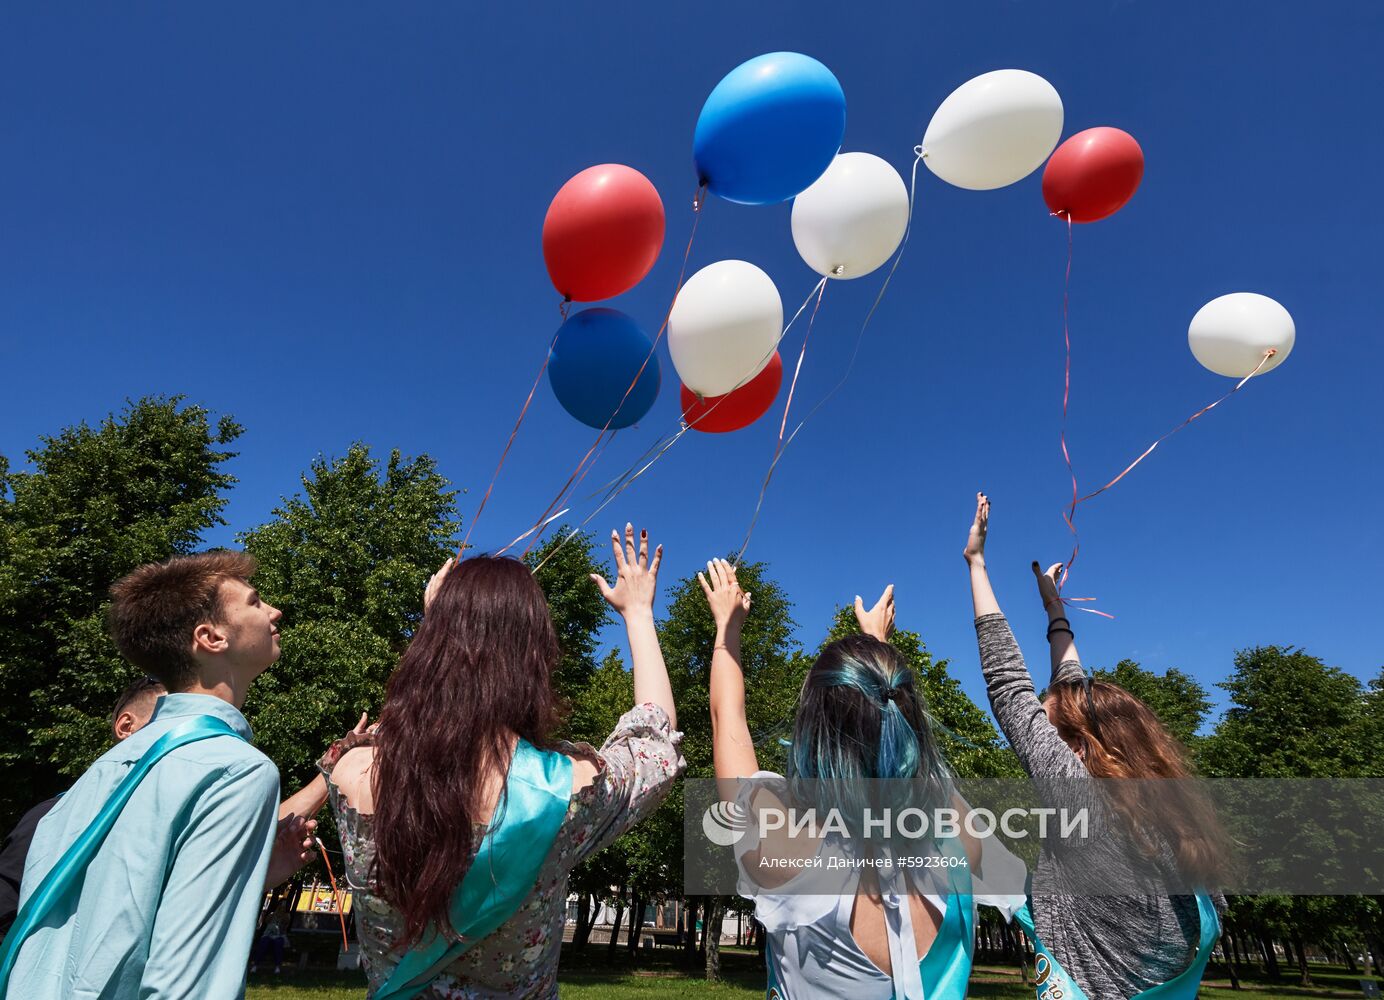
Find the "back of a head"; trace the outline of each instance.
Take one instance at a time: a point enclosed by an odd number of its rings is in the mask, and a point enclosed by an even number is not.
[[[1185,749],[1146,703],[1117,684],[1105,681],[1091,682],[1089,703],[1082,682],[1055,683],[1045,696],[1052,705],[1050,717],[1059,734],[1070,746],[1083,749],[1087,772],[1100,779],[1128,779],[1107,783],[1111,804],[1123,819],[1126,835],[1150,855],[1165,846],[1174,853],[1183,876],[1207,885],[1224,873],[1227,840],[1209,797],[1196,781]],[[1155,831],[1163,846],[1147,835]]]
[[[112,604],[109,613],[110,630],[118,649],[129,661],[162,683],[170,693],[188,689],[196,679],[197,666],[192,654],[193,633],[198,625],[216,620],[222,611],[219,599],[221,583],[228,579],[248,580],[256,570],[255,558],[242,552],[220,551],[173,557],[165,562],[142,565],[111,586]]]
[[[118,697],[111,713],[111,725],[118,740],[130,733],[122,732],[122,714],[129,713],[129,732],[135,732],[149,721],[158,698],[167,693],[165,685],[155,677],[145,675],[130,684]]]
[[[822,808],[838,808],[849,827],[865,808],[880,805],[880,794],[896,801],[898,787],[906,787],[908,803],[928,809],[950,804],[954,782],[933,738],[921,691],[903,655],[893,646],[862,634],[841,639],[824,647],[804,681],[795,722],[788,776],[793,799]],[[890,786],[871,784],[876,779],[893,779]]]
[[[510,558],[478,556],[460,561],[444,579],[389,683],[380,717],[374,767],[376,859],[375,876],[380,891],[405,917],[404,941],[415,941],[431,925],[444,925],[451,894],[467,870],[476,845],[472,825],[483,819],[484,778],[507,767],[511,739],[516,735],[538,746],[548,745],[562,715],[552,678],[561,657],[557,637],[543,592],[525,564]]]

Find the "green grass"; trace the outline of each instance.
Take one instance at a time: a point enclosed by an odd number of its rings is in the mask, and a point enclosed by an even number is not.
[[[711,996],[723,1000],[763,1000],[765,973],[756,956],[743,949],[724,949],[723,956],[724,982],[712,985],[700,976],[689,975],[677,963],[677,954],[671,950],[640,953],[638,964],[631,964],[624,949],[619,949],[609,965],[604,945],[593,945],[582,956],[565,949],[559,975],[561,997],[576,1000],[677,1000]],[[1350,976],[1340,967],[1312,965],[1313,988],[1296,987],[1296,971],[1285,967],[1285,979],[1279,984],[1258,976],[1244,978],[1241,991],[1230,990],[1223,970],[1213,970],[1198,996],[1207,1000],[1270,1000],[1360,997],[1359,976]],[[313,971],[287,971],[281,976],[261,972],[251,975],[247,1000],[360,1000],[365,993],[362,973]],[[976,966],[968,996],[988,1000],[1033,1000],[1033,989],[1023,987],[1015,968],[983,964]]]

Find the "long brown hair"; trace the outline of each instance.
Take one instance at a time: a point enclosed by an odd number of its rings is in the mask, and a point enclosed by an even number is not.
[[[1158,846],[1146,831],[1157,831],[1173,850],[1182,876],[1196,885],[1208,885],[1225,876],[1226,836],[1208,796],[1196,785],[1186,749],[1161,723],[1154,712],[1141,700],[1118,685],[1103,681],[1092,681],[1089,702],[1082,682],[1055,683],[1047,692],[1051,721],[1070,747],[1083,749],[1086,770],[1096,778],[1137,779],[1127,782],[1110,782],[1111,804],[1125,822],[1124,829],[1147,855],[1157,854]],[[1153,779],[1181,779],[1157,784]]]
[[[447,910],[453,893],[466,874],[479,843],[474,826],[483,819],[486,777],[507,772],[514,735],[544,748],[564,714],[551,681],[561,653],[545,596],[529,569],[515,559],[479,556],[460,561],[447,575],[388,684],[374,760],[375,833],[376,853],[373,876],[378,892],[400,912],[406,925],[397,946],[405,947],[419,940],[431,925],[454,940]]]

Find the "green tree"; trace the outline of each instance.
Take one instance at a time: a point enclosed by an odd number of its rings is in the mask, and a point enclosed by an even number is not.
[[[1117,684],[1145,703],[1176,738],[1189,748],[1196,746],[1197,733],[1212,706],[1206,689],[1190,676],[1174,667],[1160,675],[1146,669],[1134,660],[1123,659],[1111,670],[1095,670],[1096,678]]]
[[[175,397],[145,397],[92,427],[84,422],[41,440],[39,447],[25,454],[34,471],[11,471],[9,462],[0,458],[0,724],[10,736],[0,753],[7,779],[0,791],[0,820],[7,824],[36,800],[52,795],[84,770],[110,743],[108,718],[115,697],[139,672],[118,655],[106,631],[109,586],[136,566],[195,550],[205,530],[222,523],[227,491],[236,480],[222,469],[235,454],[226,448],[243,430],[228,415],[214,422],[209,412]]]
[[[1200,742],[1197,755],[1204,774],[1232,778],[1342,778],[1364,776],[1370,756],[1361,739],[1363,713],[1368,703],[1358,679],[1301,650],[1290,647],[1262,646],[1237,652],[1234,674],[1220,686],[1230,694],[1231,704],[1212,734]],[[1279,939],[1296,960],[1301,985],[1310,983],[1304,945],[1328,942],[1345,931],[1369,933],[1372,916],[1362,910],[1346,911],[1325,897],[1267,894],[1255,897],[1234,897],[1231,901],[1232,927],[1257,942],[1268,972],[1276,978],[1280,974],[1272,943]],[[1276,844],[1269,854],[1286,867],[1330,866],[1340,854],[1332,845],[1355,825],[1347,818],[1318,813],[1293,844]],[[1263,832],[1243,825],[1231,834],[1254,850]],[[1341,923],[1348,917],[1366,921],[1366,926],[1349,928]],[[1296,796],[1297,786],[1283,786],[1285,801]]]
[[[1362,711],[1367,704],[1358,679],[1301,650],[1290,647],[1265,646],[1243,650],[1235,656],[1235,673],[1219,686],[1229,693],[1232,703],[1212,734],[1200,747],[1199,760],[1208,775],[1243,778],[1278,777],[1352,777],[1362,775],[1368,755],[1360,740]]]
[[[239,536],[260,564],[255,583],[266,599],[283,611],[280,660],[253,685],[244,710],[255,729],[258,746],[279,764],[286,789],[309,778],[316,758],[365,711],[376,712],[382,704],[385,683],[421,617],[423,589],[429,577],[456,548],[455,494],[429,457],[403,458],[396,449],[381,467],[364,444],[355,444],[339,459],[316,458],[302,480],[302,493],[282,500],[271,521]]]

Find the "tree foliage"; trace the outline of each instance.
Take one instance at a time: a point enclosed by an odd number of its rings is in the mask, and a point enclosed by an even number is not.
[[[36,800],[55,794],[110,745],[109,716],[115,698],[139,673],[118,655],[105,628],[109,586],[136,566],[194,550],[205,530],[224,523],[225,493],[235,481],[223,468],[235,454],[226,448],[243,430],[228,416],[214,422],[209,412],[176,396],[142,398],[93,426],[83,423],[65,429],[25,454],[33,471],[13,471],[8,461],[0,462],[0,724],[10,736],[0,751],[7,778],[0,790],[0,820],[9,821]]]
[[[348,730],[363,711],[377,712],[383,701],[384,685],[421,617],[423,589],[429,577],[456,548],[455,494],[429,457],[404,458],[396,449],[381,466],[364,444],[355,444],[339,459],[316,458],[301,479],[302,493],[283,499],[270,521],[241,535],[241,542],[260,562],[255,582],[265,599],[282,610],[280,660],[253,685],[244,709],[261,748],[280,765],[285,789],[311,776],[312,764],[330,742]]]

